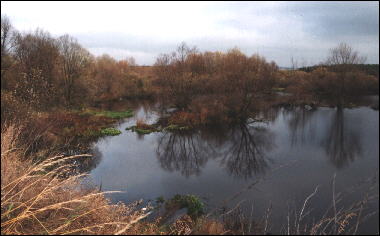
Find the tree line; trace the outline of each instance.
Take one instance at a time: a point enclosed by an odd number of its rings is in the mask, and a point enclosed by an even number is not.
[[[116,99],[123,96],[133,96],[137,93],[144,94],[141,88],[144,81],[136,75],[132,68],[135,64],[133,57],[118,61],[107,55],[96,57],[80,45],[76,39],[66,34],[60,37],[54,38],[48,32],[38,29],[32,32],[20,32],[14,29],[6,15],[1,17],[1,79],[2,97],[3,93],[16,98],[21,102],[26,103],[38,109],[45,109],[56,106],[63,106],[68,107],[88,101],[107,100]]]
[[[347,97],[368,94],[378,94],[378,68],[369,73],[374,67],[364,67],[365,58],[347,44],[343,43],[331,49],[325,61],[314,68],[304,68],[288,71],[281,71],[274,61],[269,62],[260,55],[247,56],[236,47],[226,52],[201,52],[195,47],[190,47],[182,42],[174,52],[160,55],[152,67],[138,67],[133,58],[118,61],[107,55],[96,57],[78,43],[76,39],[68,35],[53,37],[48,32],[38,29],[32,32],[20,32],[15,29],[5,15],[1,17],[1,113],[9,115],[24,112],[23,106],[34,110],[48,110],[55,107],[71,108],[98,102],[117,100],[124,98],[157,98],[165,105],[176,107],[179,111],[172,117],[173,122],[199,124],[226,123],[245,120],[262,98],[272,94],[275,88],[285,89],[297,99],[314,99],[320,97],[333,97],[337,104],[344,104]]]

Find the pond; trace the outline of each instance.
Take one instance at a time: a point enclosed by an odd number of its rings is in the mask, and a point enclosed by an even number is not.
[[[134,125],[139,118],[143,118],[149,123],[154,123],[161,114],[157,106],[140,106],[135,109],[135,116],[125,120],[115,127],[122,131],[121,135],[100,139],[93,147],[97,162],[90,175],[95,183],[105,191],[116,190],[125,192],[109,195],[113,202],[121,201],[127,203],[141,199],[146,202],[161,196],[168,200],[176,194],[193,194],[199,196],[206,204],[208,210],[223,206],[233,207],[238,204],[246,214],[252,214],[254,219],[260,220],[267,209],[271,209],[270,220],[270,232],[279,232],[284,229],[289,211],[300,210],[306,198],[318,187],[317,193],[309,200],[310,219],[321,217],[332,204],[333,192],[332,186],[335,174],[335,193],[341,193],[342,201],[338,203],[338,208],[347,207],[351,204],[362,200],[366,193],[378,195],[379,157],[379,111],[366,106],[347,109],[320,107],[308,111],[302,107],[290,108],[272,108],[258,114],[258,118],[265,118],[268,122],[257,122],[239,125],[226,129],[200,130],[182,133],[158,132],[145,135],[140,135],[124,128]],[[377,211],[373,216],[359,227],[359,233],[378,234],[378,198],[368,204],[367,212]]]

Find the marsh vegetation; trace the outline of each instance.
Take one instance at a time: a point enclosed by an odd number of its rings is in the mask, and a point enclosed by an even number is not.
[[[152,66],[139,66],[130,58],[118,61],[108,55],[94,56],[69,35],[54,37],[46,31],[18,32],[7,17],[1,16],[1,218],[2,234],[217,234],[261,234],[272,233],[295,234],[325,234],[378,233],[378,156],[379,80],[378,65],[365,65],[365,58],[347,44],[341,43],[326,54],[326,60],[315,66],[282,71],[277,64],[257,54],[248,56],[237,48],[222,52],[201,51],[182,42],[173,52],[160,55]]]

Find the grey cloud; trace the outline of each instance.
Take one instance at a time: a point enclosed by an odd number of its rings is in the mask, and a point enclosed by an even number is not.
[[[357,36],[378,36],[379,32],[379,2],[313,2],[311,3],[291,3],[288,8],[290,13],[300,17],[304,23],[305,29],[307,31],[318,36],[335,38],[334,37],[342,35]]]
[[[125,23],[119,30],[116,26],[113,32],[103,33],[109,29],[99,28],[95,31],[85,33],[88,29],[76,28],[76,33],[66,32],[77,38],[80,43],[94,53],[108,53],[116,58],[121,59],[125,56],[135,56],[137,63],[152,64],[160,53],[168,53],[174,50],[183,40],[190,46],[196,45],[201,51],[225,51],[236,46],[248,55],[258,53],[266,57],[268,61],[273,60],[281,66],[289,66],[292,55],[300,61],[304,59],[309,63],[318,63],[326,58],[329,48],[336,46],[341,42],[347,42],[356,50],[368,57],[367,63],[379,63],[379,2],[373,2],[222,2],[216,3],[208,3],[206,9],[199,9],[206,20],[205,25],[210,26],[209,32],[207,28],[197,32],[197,27],[190,27],[189,31],[183,30],[177,34],[162,24],[164,32],[172,33],[167,36],[154,28],[150,29],[147,24],[142,32],[136,30],[128,31],[129,24]],[[19,23],[27,11],[17,17],[9,16]],[[37,22],[24,22],[26,27],[30,27]],[[40,19],[47,16],[42,12],[38,12]],[[105,25],[114,25],[114,21],[107,22],[105,17]],[[138,19],[130,24],[139,25]],[[106,11],[114,7],[111,3]],[[193,24],[189,19],[185,24]],[[45,30],[52,31],[52,27]],[[61,32],[57,26],[57,32]]]

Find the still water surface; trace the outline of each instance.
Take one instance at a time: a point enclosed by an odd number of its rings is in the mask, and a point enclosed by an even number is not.
[[[200,196],[205,202],[209,210],[222,205],[223,201],[240,192],[227,206],[231,207],[240,202],[241,206],[249,214],[253,208],[254,218],[260,219],[267,208],[272,205],[271,219],[273,232],[279,232],[286,222],[287,209],[300,209],[305,198],[319,185],[317,194],[310,200],[311,217],[319,218],[330,206],[332,201],[332,179],[336,173],[336,192],[341,192],[343,197],[340,206],[346,206],[362,199],[370,185],[375,185],[374,194],[378,194],[379,146],[379,111],[364,106],[352,109],[342,109],[322,107],[310,111],[303,108],[276,108],[259,114],[270,122],[239,125],[229,129],[199,130],[192,133],[176,133],[164,132],[139,135],[124,128],[135,125],[137,118],[143,118],[149,123],[154,123],[159,117],[158,109],[153,106],[140,106],[135,111],[135,116],[122,122],[116,127],[122,131],[121,135],[101,139],[92,147],[98,162],[90,174],[95,183],[101,185],[103,191],[116,190],[125,192],[109,195],[114,202],[121,201],[127,203],[141,199],[148,201],[163,195],[167,200],[177,194],[194,194]],[[378,233],[378,213],[360,228],[360,233]],[[378,211],[378,199],[370,205],[369,211]],[[241,190],[258,181],[252,188],[242,192]]]

